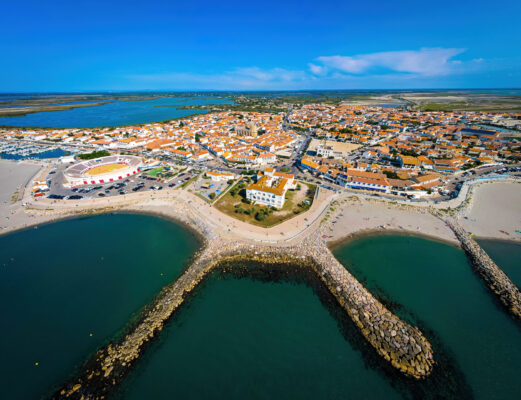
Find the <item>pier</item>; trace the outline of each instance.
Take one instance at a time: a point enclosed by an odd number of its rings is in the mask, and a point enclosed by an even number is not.
[[[463,249],[471,261],[474,268],[483,279],[492,292],[496,294],[501,303],[505,306],[512,315],[521,320],[521,293],[519,289],[508,277],[494,262],[472,237],[469,233],[467,233],[454,219],[447,219],[446,222],[453,231],[460,242]]]
[[[53,394],[52,399],[102,399],[122,381],[145,350],[150,341],[156,338],[166,323],[179,308],[187,297],[205,278],[216,267],[227,262],[256,261],[270,264],[306,266],[311,267],[355,323],[364,337],[369,342],[379,355],[404,374],[416,379],[427,377],[431,373],[434,363],[432,347],[419,329],[408,324],[393,314],[356,280],[336,259],[321,239],[315,237],[306,239],[298,245],[289,247],[263,246],[217,239],[210,239],[203,250],[195,256],[193,263],[178,280],[163,289],[154,302],[145,308],[140,319],[123,338],[110,343],[96,352],[85,364],[78,375]]]

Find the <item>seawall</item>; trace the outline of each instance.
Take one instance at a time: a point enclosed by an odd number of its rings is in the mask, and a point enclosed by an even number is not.
[[[350,274],[342,264],[338,262],[327,246],[323,245],[321,239],[309,238],[304,243],[314,261],[315,269],[319,276],[359,328],[364,336],[380,355],[396,368],[406,375],[419,379],[426,377],[431,373],[434,366],[433,351],[431,345],[419,329],[405,322],[392,313],[367,290],[354,276]]]
[[[473,266],[486,283],[492,292],[496,294],[501,303],[506,307],[511,314],[520,319],[521,319],[521,293],[519,289],[497,265],[492,260],[488,255],[468,233],[455,221],[447,218],[446,222],[454,232],[460,242],[462,247],[471,261]]]
[[[156,337],[169,319],[199,283],[201,283],[211,270],[223,262],[254,261],[269,263],[310,266],[316,273],[359,328],[364,337],[380,355],[405,375],[418,379],[428,376],[434,365],[432,347],[419,330],[403,321],[389,311],[377,300],[337,261],[321,239],[306,239],[299,246],[283,247],[258,246],[250,244],[214,239],[209,240],[205,249],[195,257],[194,262],[176,282],[164,288],[153,304],[146,308],[141,319],[123,338],[100,349],[84,365],[77,376],[68,382],[52,395],[52,399],[103,399],[119,384],[132,368],[152,339]]]

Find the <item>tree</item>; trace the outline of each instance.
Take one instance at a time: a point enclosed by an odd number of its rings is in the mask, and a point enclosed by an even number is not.
[[[78,158],[84,160],[89,160],[107,156],[111,155],[110,154],[108,151],[94,151],[90,153],[80,154],[79,153]]]
[[[259,221],[264,221],[266,218],[266,216],[264,212],[260,211],[255,214],[255,219]]]
[[[400,179],[396,173],[397,172],[389,171],[384,171],[383,173],[388,177],[386,178],[395,179]]]
[[[210,193],[209,198],[213,200],[213,198],[214,200],[216,196],[215,192],[211,192],[213,193]]]

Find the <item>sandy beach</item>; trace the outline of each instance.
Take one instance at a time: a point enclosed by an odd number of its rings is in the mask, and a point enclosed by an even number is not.
[[[424,208],[402,207],[378,201],[352,197],[340,200],[328,224],[322,227],[322,234],[327,237],[328,244],[332,246],[358,235],[375,232],[397,232],[405,234],[413,234],[447,242],[453,244],[458,244],[458,240],[450,229],[443,221],[431,214]]]
[[[459,243],[453,233],[441,219],[431,214],[426,206],[403,205],[346,193],[338,194],[321,189],[310,210],[271,228],[262,228],[245,223],[222,213],[187,190],[173,189],[156,192],[131,193],[123,196],[75,201],[63,200],[52,200],[44,198],[33,199],[27,189],[21,197],[23,187],[45,167],[44,163],[18,162],[0,160],[1,181],[3,186],[0,208],[1,234],[15,230],[77,215],[96,212],[142,212],[165,216],[193,224],[196,220],[200,230],[209,236],[232,240],[242,240],[279,246],[293,245],[311,235],[321,235],[331,246],[357,235],[378,232],[395,232],[423,236],[453,244]],[[515,232],[521,229],[521,183],[483,183],[473,189],[471,201],[464,209],[460,209],[458,219],[465,229],[479,237],[487,237],[508,240],[521,240],[521,235]],[[17,201],[13,203],[13,194],[18,191]]]
[[[25,187],[29,182],[37,173],[42,168],[41,164],[25,161],[16,162],[16,161],[0,159],[0,186],[2,189],[0,192],[0,232],[25,223],[30,219],[21,206],[21,200]]]
[[[472,233],[478,237],[521,241],[521,234],[515,231],[521,232],[521,183],[488,183],[479,186],[474,189],[470,203],[460,215],[459,222],[467,231]]]

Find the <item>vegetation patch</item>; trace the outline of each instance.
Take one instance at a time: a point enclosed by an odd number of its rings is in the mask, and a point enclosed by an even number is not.
[[[107,151],[103,151],[105,150],[101,151],[94,151],[90,153],[79,154],[78,157],[79,159],[84,160],[89,160],[107,156],[108,156],[111,154]]]
[[[239,220],[258,226],[265,227],[270,227],[278,224],[308,210],[311,206],[313,201],[316,189],[315,185],[299,182],[295,190],[289,190],[286,194],[286,199],[284,205],[281,210],[253,203],[246,198],[246,191],[247,181],[240,181],[215,203],[215,207],[220,211]]]

